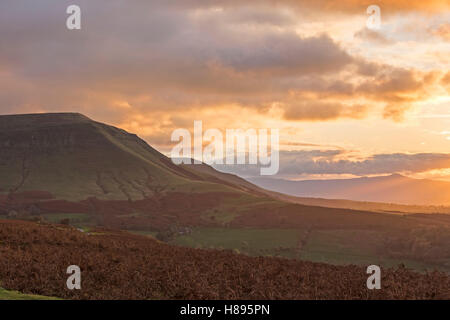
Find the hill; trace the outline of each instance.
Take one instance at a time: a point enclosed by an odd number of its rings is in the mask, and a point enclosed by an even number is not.
[[[243,181],[236,183],[228,179],[240,179],[229,175],[215,175],[213,169],[205,165],[195,170],[189,166],[177,166],[169,159],[135,135],[114,127],[94,121],[80,114],[67,113],[37,114],[0,116],[0,215],[9,215],[15,217],[39,216],[43,214],[77,214],[76,219],[113,227],[132,228],[136,226],[158,228],[176,223],[177,215],[182,213],[185,220],[200,224],[202,219],[197,220],[191,216],[215,207],[222,202],[244,197],[246,202],[257,201],[267,197],[247,187],[250,183]]]
[[[249,179],[249,181],[263,188],[293,196],[334,199],[344,199],[349,200],[390,203],[412,205],[432,205],[436,206],[441,205],[450,205],[450,182],[429,180],[425,179],[413,179],[398,174],[394,174],[389,176],[371,177],[366,177],[351,179],[319,180],[315,180],[293,181],[280,179],[262,178],[255,178]]]
[[[250,257],[233,253],[229,251],[192,249],[172,246],[141,236],[132,235],[122,232],[102,229],[88,235],[70,227],[0,220],[0,281],[4,287],[28,293],[71,299],[445,299],[449,297],[450,277],[443,273],[417,274],[403,267],[382,270],[382,290],[368,290],[366,286],[367,275],[364,267],[352,265],[338,267],[325,264],[266,257]],[[66,287],[66,270],[69,264],[80,265],[82,289],[70,291]]]
[[[166,157],[135,135],[114,127],[94,121],[80,114],[62,113],[58,114],[40,114],[0,116],[0,190],[12,197],[19,192],[47,191],[53,198],[78,201],[91,197],[107,200],[138,200],[166,191],[206,190],[232,192],[240,187],[223,183],[218,184],[216,179],[205,174],[199,175],[186,168],[176,166]]]

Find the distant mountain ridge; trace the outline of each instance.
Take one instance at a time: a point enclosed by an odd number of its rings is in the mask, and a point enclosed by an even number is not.
[[[308,197],[332,199],[342,199],[358,201],[365,201],[391,203],[414,205],[450,205],[450,182],[421,179],[414,179],[397,174],[387,176],[354,178],[356,179],[315,180],[293,181],[280,179],[264,178],[252,178],[247,180],[263,188],[293,196],[302,197]]]

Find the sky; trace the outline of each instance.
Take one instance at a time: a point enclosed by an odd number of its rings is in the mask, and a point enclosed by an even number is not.
[[[318,179],[380,175],[400,173],[413,177],[450,180],[450,2],[408,0],[363,1],[353,0],[333,1],[269,0],[249,1],[227,0],[134,0],[95,0],[1,0],[0,8],[0,114],[47,112],[80,112],[96,120],[120,127],[137,134],[163,153],[169,154],[174,144],[170,139],[173,131],[179,128],[193,129],[194,120],[202,120],[204,129],[242,129],[277,128],[280,133],[280,177],[292,179]],[[74,4],[81,8],[81,30],[68,30],[66,8]],[[368,5],[378,5],[381,13],[379,29],[370,29],[366,26]]]

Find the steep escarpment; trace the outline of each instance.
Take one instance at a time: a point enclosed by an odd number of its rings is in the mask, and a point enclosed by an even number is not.
[[[0,191],[12,195],[26,191],[48,191],[56,198],[70,200],[81,200],[91,197],[109,200],[135,200],[153,196],[162,191],[176,191],[188,189],[223,189],[222,185],[188,169],[173,165],[169,159],[135,135],[114,127],[93,121],[81,114],[43,114],[0,116]],[[232,193],[234,186],[227,185]]]
[[[215,222],[210,219],[205,221],[204,216],[228,206],[231,200],[242,198],[249,203],[263,200],[268,197],[250,185],[204,165],[205,170],[198,170],[190,166],[178,166],[137,136],[118,128],[94,121],[80,114],[69,113],[0,116],[0,215],[28,219],[43,219],[46,214],[81,214],[86,224],[102,225],[124,229],[159,229],[175,225],[202,225]],[[239,206],[231,206],[234,211],[239,210]]]

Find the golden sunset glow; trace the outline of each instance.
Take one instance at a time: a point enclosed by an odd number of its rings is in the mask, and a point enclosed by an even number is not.
[[[82,0],[79,4],[85,12],[80,32],[67,32],[59,15],[70,2],[43,1],[33,9],[46,8],[42,14],[19,7],[9,10],[10,0],[0,4],[0,35],[9,45],[0,50],[1,111],[5,114],[37,112],[76,111],[136,133],[167,155],[173,145],[169,138],[177,127],[192,130],[194,120],[202,120],[205,127],[224,131],[229,128],[276,128],[280,130],[282,151],[290,152],[340,150],[324,159],[330,164],[348,161],[357,167],[359,162],[391,154],[412,161],[414,165],[389,167],[389,163],[362,170],[330,168],[318,174],[336,176],[402,173],[407,175],[449,180],[450,154],[450,44],[449,31],[450,9],[448,1],[377,1],[381,11],[379,30],[367,27],[369,1],[277,1],[259,1],[250,6],[237,1],[177,1],[150,1],[118,11]],[[315,177],[317,172],[300,172],[293,179]],[[418,165],[418,154],[427,154],[426,165]]]
[[[0,300],[115,300],[113,313],[121,301],[134,300],[147,311],[174,319],[264,318],[287,319],[292,314],[302,315],[309,306],[316,313],[332,310],[331,300],[364,300],[366,304],[397,300],[450,300],[450,0],[33,0],[0,0]],[[356,313],[352,303],[346,315]],[[326,300],[326,308],[318,308],[321,300]],[[380,307],[380,316],[390,312]],[[128,314],[137,310],[122,308]]]

